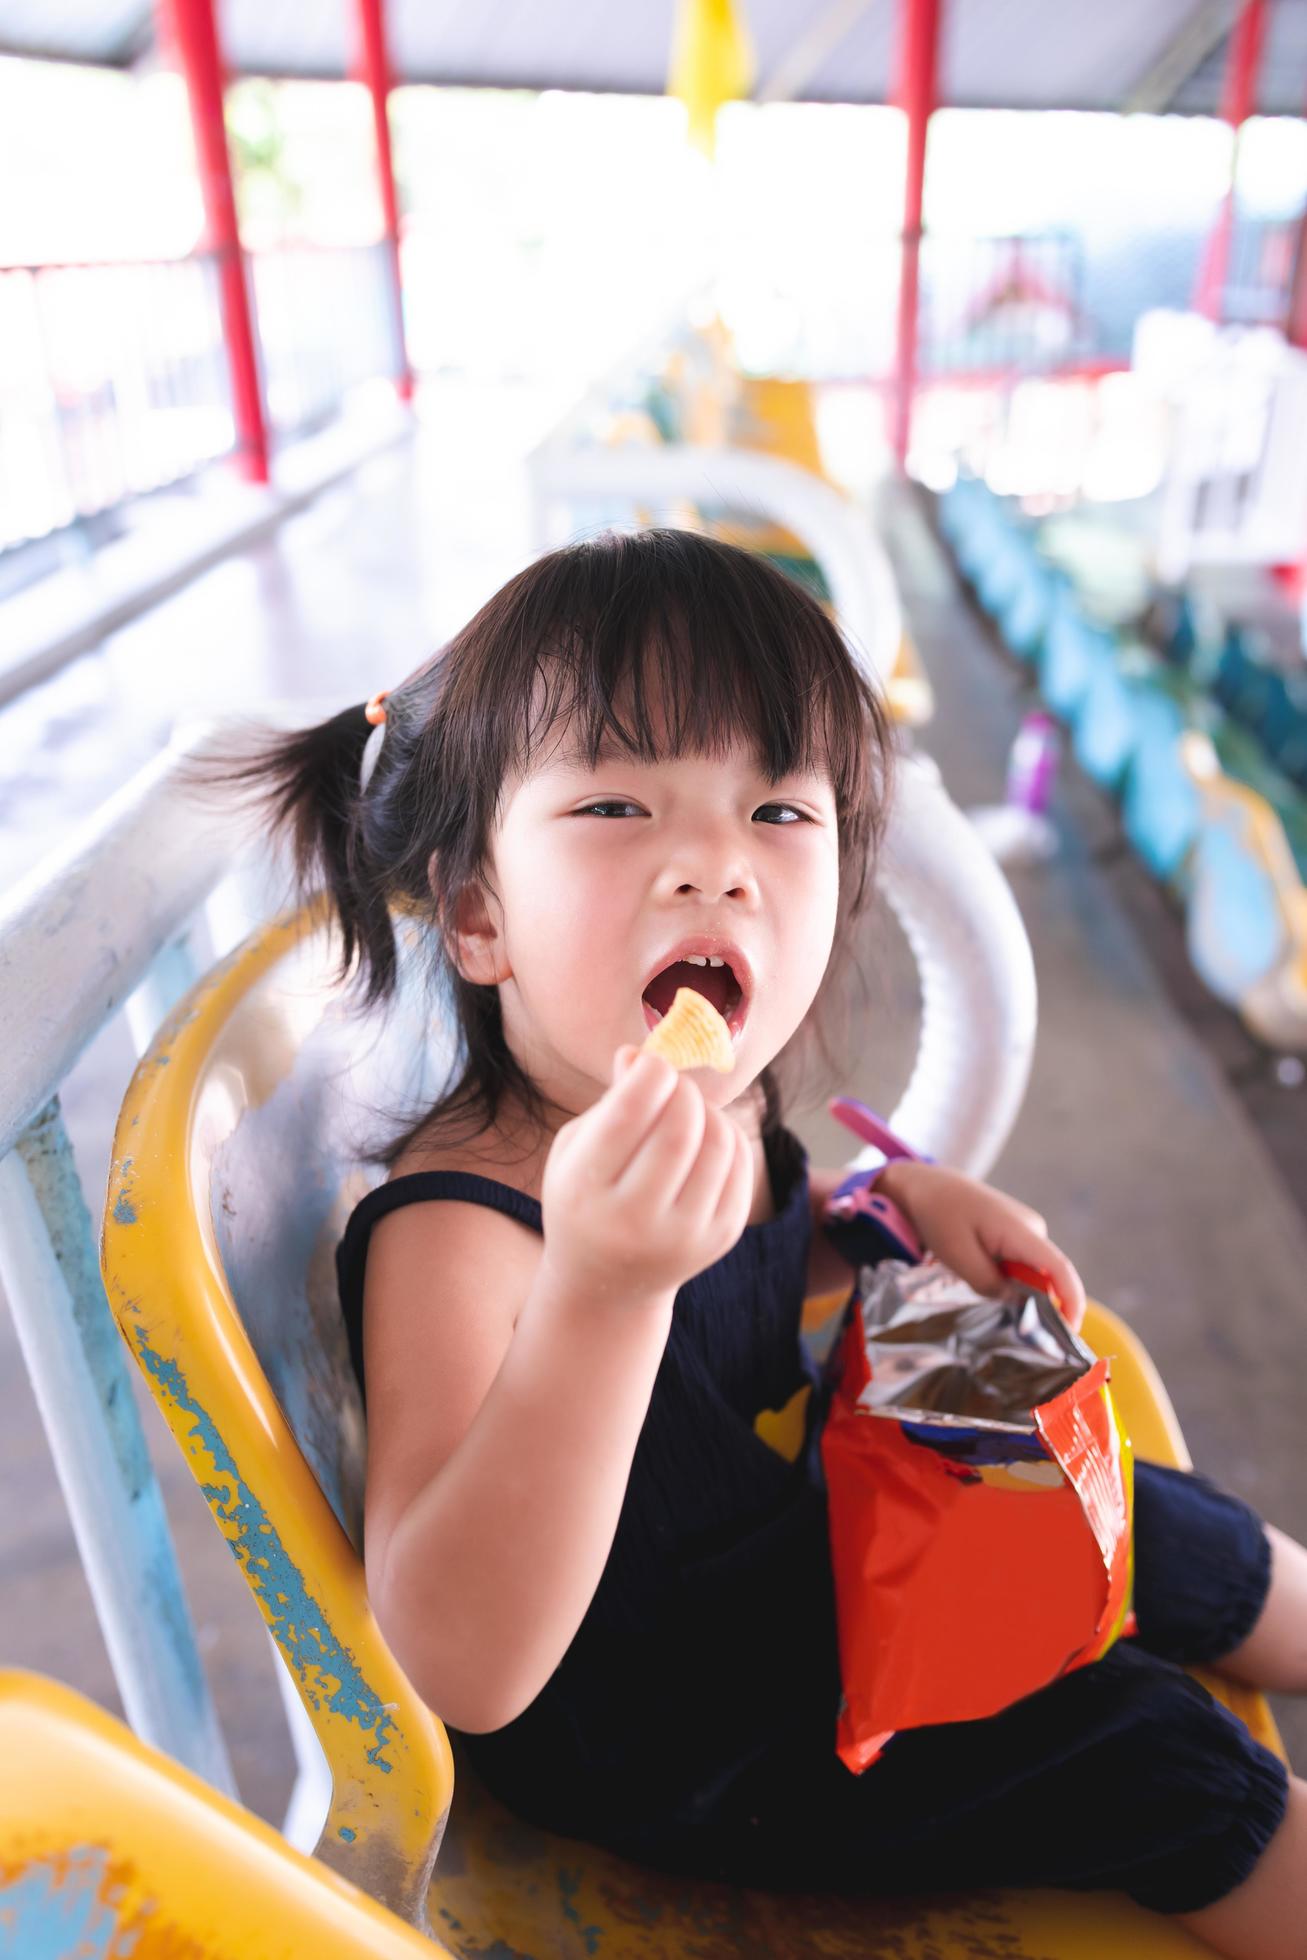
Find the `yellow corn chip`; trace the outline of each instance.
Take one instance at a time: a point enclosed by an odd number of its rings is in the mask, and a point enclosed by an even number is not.
[[[679,987],[668,1013],[647,1035],[641,1049],[661,1054],[678,1070],[697,1067],[710,1067],[720,1072],[731,1072],[734,1066],[734,1052],[726,1022],[709,1000],[692,987]]]

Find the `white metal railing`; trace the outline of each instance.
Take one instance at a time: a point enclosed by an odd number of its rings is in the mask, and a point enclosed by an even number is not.
[[[234,432],[222,345],[222,321],[216,259],[200,252],[186,259],[154,262],[0,267],[0,447],[8,463],[0,478],[0,550],[44,538],[164,485],[173,484],[233,450]]]
[[[58,851],[9,891],[0,907],[0,1024],[6,1031],[6,1068],[0,1080],[0,1275],[125,1711],[135,1732],[234,1797],[237,1793],[223,1737],[201,1665],[164,1507],[133,1398],[125,1350],[105,1299],[97,1254],[98,1224],[87,1207],[60,1108],[60,1088],[82,1052],[117,1012],[124,1011],[139,1055],[165,1015],[210,962],[265,914],[268,863],[249,854],[241,829],[178,785],[178,769],[213,732],[214,723],[186,727]],[[298,1848],[313,1848],[329,1794],[321,1751],[279,1656],[276,1671],[299,1768],[284,1828]],[[311,719],[301,703],[290,712]]]
[[[231,837],[176,793],[173,777],[194,739],[165,750],[60,851],[18,883],[0,909],[0,1023],[6,1030],[6,1068],[0,1083],[0,1273],[127,1716],[136,1732],[233,1795],[235,1786],[194,1643],[163,1506],[134,1404],[123,1347],[105,1301],[96,1252],[96,1230],[83,1195],[59,1106],[59,1087],[90,1040],[142,987],[149,991],[131,1007],[136,1030],[163,1013],[189,979],[187,941],[199,907],[232,865]]]
[[[6,1066],[0,1082],[0,1156],[4,1156],[51,1097],[88,1043],[146,979],[159,956],[177,941],[215,884],[232,868],[233,831],[176,789],[176,769],[209,732],[199,724],[173,741],[67,842],[7,892],[0,907],[0,1020],[6,1029]]]
[[[762,453],[733,448],[684,445],[581,446],[548,440],[528,458],[541,547],[560,542],[569,534],[568,511],[580,500],[628,499],[633,504],[671,505],[682,499],[710,506],[725,506],[774,519],[801,537],[825,573],[840,625],[883,685],[893,667],[902,636],[902,615],[895,579],[879,535],[859,507],[829,484],[795,464]]]

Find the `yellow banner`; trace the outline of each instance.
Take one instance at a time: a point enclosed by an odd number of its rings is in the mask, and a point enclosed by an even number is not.
[[[710,157],[714,154],[716,112],[723,102],[747,97],[754,82],[755,56],[741,7],[732,0],[678,0],[666,92],[685,103],[689,114],[689,138]]]

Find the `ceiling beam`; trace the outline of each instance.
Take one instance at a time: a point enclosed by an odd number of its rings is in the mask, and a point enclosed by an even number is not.
[[[1152,63],[1125,94],[1120,105],[1122,113],[1164,114],[1181,90],[1231,30],[1236,10],[1235,0],[1199,0]]]
[[[112,65],[133,68],[155,49],[157,42],[155,11],[152,5],[147,4],[141,8],[134,22],[119,35],[106,58]]]
[[[766,84],[756,90],[754,99],[760,103],[788,101],[801,96],[826,61],[839,47],[854,24],[869,8],[872,0],[829,0],[829,4],[807,27],[778,62]]]
[[[88,67],[112,68],[119,65],[115,57],[94,53],[83,53],[63,47],[15,44],[0,37],[0,57]]]

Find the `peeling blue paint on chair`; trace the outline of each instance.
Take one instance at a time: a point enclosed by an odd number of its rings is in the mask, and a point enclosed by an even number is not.
[[[363,1678],[355,1656],[341,1642],[284,1547],[281,1538],[241,1474],[214,1422],[189,1392],[180,1367],[151,1348],[145,1328],[137,1326],[137,1351],[143,1366],[175,1404],[195,1419],[191,1433],[231,1488],[202,1482],[203,1493],[221,1519],[237,1527],[229,1541],[254,1591],[259,1594],[276,1641],[309,1700],[316,1705],[320,1696],[313,1679],[319,1674],[335,1681],[336,1687],[323,1697],[333,1712],[344,1716],[374,1738],[367,1759],[386,1773],[393,1767],[385,1758],[394,1725],[384,1703]]]
[[[118,1917],[104,1899],[110,1879],[108,1853],[101,1847],[88,1845],[24,1866],[12,1880],[0,1876],[0,1960],[82,1960],[125,1960],[131,1949],[120,1942]]]

